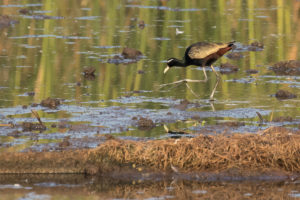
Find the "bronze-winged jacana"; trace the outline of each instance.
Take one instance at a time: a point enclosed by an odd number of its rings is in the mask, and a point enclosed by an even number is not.
[[[169,58],[167,61],[167,66],[164,70],[165,74],[170,68],[175,66],[180,67],[186,67],[190,65],[194,65],[202,67],[205,78],[204,80],[197,80],[185,79],[171,83],[160,85],[163,86],[184,82],[186,83],[189,82],[207,82],[207,77],[205,69],[205,66],[210,66],[213,72],[216,74],[217,80],[216,84],[210,96],[210,100],[213,100],[214,93],[219,82],[220,76],[215,70],[212,64],[225,54],[227,52],[231,50],[235,41],[227,43],[215,43],[201,42],[195,43],[189,46],[186,50],[184,55],[183,60],[181,60],[174,58]]]

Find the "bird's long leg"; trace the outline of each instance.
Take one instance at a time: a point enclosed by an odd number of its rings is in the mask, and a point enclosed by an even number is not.
[[[213,101],[214,100],[213,97],[217,87],[221,78],[221,77],[216,71],[212,65],[210,66],[214,73],[215,73],[217,80],[214,87],[212,93],[211,91],[210,100]]]
[[[215,74],[217,78],[217,79],[221,79],[221,78],[220,74],[216,71],[212,65],[210,66],[213,71]]]
[[[205,66],[202,66],[203,71],[205,79],[204,78],[203,82],[207,82],[208,79],[207,76],[205,68]]]
[[[214,101],[214,97],[213,99],[214,95],[214,94],[219,83],[220,79],[221,78],[217,78],[217,80],[214,87],[212,92],[211,93],[210,97],[210,101]]]
[[[188,89],[190,89],[191,93],[198,98],[200,97],[192,90],[192,89],[188,84],[187,82],[185,83]],[[203,82],[207,82],[208,78],[207,77],[206,71],[204,66],[202,67],[205,79],[204,78]]]
[[[188,89],[190,89],[191,93],[198,98],[200,97],[192,90],[192,88],[187,84],[189,83],[185,83]]]
[[[177,81],[171,83],[161,84],[159,88],[161,89],[162,88],[166,86],[176,84],[183,83],[194,82],[192,83],[201,82],[207,82],[208,79],[207,76],[205,69],[204,65],[203,67],[202,65],[203,72],[205,77],[204,80],[198,80],[188,79],[184,79]]]

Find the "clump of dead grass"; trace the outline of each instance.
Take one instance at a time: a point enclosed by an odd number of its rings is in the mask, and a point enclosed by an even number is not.
[[[140,142],[141,141],[112,140],[108,141],[92,152],[91,157],[96,160],[97,157],[106,158],[120,165],[129,164],[144,166],[160,170],[168,170],[173,166],[182,171],[220,171],[232,168],[247,170],[280,169],[279,170],[294,172],[300,170],[300,135],[289,131],[286,129],[276,128],[267,130],[260,134],[241,134],[223,135],[209,136],[201,135],[195,138],[184,138],[176,140],[172,139],[155,140]]]
[[[169,139],[142,141],[121,140],[112,138],[103,143],[98,148],[73,151],[69,150],[58,152],[42,152],[4,153],[0,154],[0,173],[73,173],[104,174],[110,172],[132,170],[145,171],[143,170],[163,171],[186,172],[220,172],[235,169],[245,172],[255,172],[262,173],[270,170],[274,170],[284,172],[300,172],[300,134],[284,128],[277,127],[268,129],[260,133],[254,134],[244,134],[216,135],[212,136],[206,135],[200,135],[194,138]]]

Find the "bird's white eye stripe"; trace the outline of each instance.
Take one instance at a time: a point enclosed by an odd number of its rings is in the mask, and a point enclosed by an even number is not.
[[[171,58],[166,61],[169,62],[170,62],[174,60],[175,59]]]

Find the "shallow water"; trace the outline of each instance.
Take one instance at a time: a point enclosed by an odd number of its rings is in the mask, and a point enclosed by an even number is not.
[[[276,125],[297,129],[300,119],[299,111],[300,103],[299,98],[284,100],[277,100],[274,95],[279,89],[287,90],[299,96],[300,79],[296,76],[278,76],[268,68],[275,63],[284,60],[299,59],[300,52],[299,21],[300,1],[292,1],[178,1],[118,1],[114,0],[97,2],[91,1],[74,2],[70,0],[22,1],[13,0],[0,2],[1,15],[7,15],[18,22],[5,27],[0,26],[0,152],[16,151],[43,150],[57,150],[61,141],[67,137],[71,144],[68,148],[94,148],[100,143],[99,135],[110,134],[127,139],[163,138],[175,136],[166,132],[163,125],[167,125],[170,130],[186,131],[188,137],[192,137],[200,133],[209,134],[228,132],[255,132]],[[236,73],[222,74],[222,80],[217,88],[214,103],[208,100],[216,80],[211,70],[207,68],[209,81],[205,83],[191,83],[190,86],[197,96],[190,89],[183,85],[158,89],[158,85],[186,78],[193,79],[203,79],[202,69],[198,67],[190,67],[186,69],[173,68],[164,76],[163,71],[166,61],[170,57],[182,58],[186,47],[196,41],[225,42],[236,40],[237,48],[233,51],[243,54],[241,59],[229,59],[226,55],[214,64],[218,71],[220,64],[229,62],[240,67]],[[141,51],[144,55],[138,62],[122,61],[118,64],[114,64],[114,56],[120,55],[124,47],[130,47]],[[31,114],[31,110],[36,110],[47,127],[46,131],[23,132],[21,125],[24,122],[37,122],[36,118]],[[56,109],[45,108],[37,104],[48,97],[62,99],[62,104]],[[138,120],[141,116],[150,119],[155,123],[155,127],[144,129],[138,128]],[[83,74],[83,69],[88,66],[96,67],[95,80],[86,79]],[[35,195],[44,194],[44,192],[28,191],[23,190],[18,197],[36,199]],[[174,194],[166,189],[165,193],[157,192],[158,195],[143,196],[143,198],[168,198]],[[265,48],[249,52],[248,45],[255,41],[263,43]],[[201,189],[197,186],[189,195],[200,196],[207,188]],[[290,198],[299,196],[299,190],[294,189],[284,194]],[[242,126],[223,126],[222,122],[240,121]],[[254,194],[254,190],[244,191],[246,198]],[[259,73],[252,74],[246,73],[250,69],[256,69]],[[281,188],[272,183],[272,187],[279,192]],[[260,121],[257,112],[263,116],[264,122]],[[141,19],[145,22],[145,27],[139,26]],[[19,9],[26,9],[27,13],[20,13]],[[184,33],[176,35],[176,28]],[[273,120],[284,116],[284,120]],[[13,123],[14,127],[6,126]],[[125,194],[119,198],[126,198]]]
[[[164,123],[171,129],[179,129],[189,132],[191,136],[200,132],[208,134],[223,132],[225,128],[214,125],[229,121],[241,121],[246,125],[229,129],[234,132],[255,132],[273,125],[283,125],[288,127],[297,128],[299,121],[299,98],[279,101],[273,96],[280,88],[298,94],[299,78],[295,76],[278,76],[268,69],[273,64],[282,60],[297,59],[299,55],[299,39],[297,35],[298,17],[299,2],[295,1],[286,2],[280,1],[261,2],[257,1],[246,2],[201,2],[135,1],[112,1],[99,3],[85,2],[76,5],[70,1],[46,1],[41,3],[34,1],[25,2],[11,1],[1,3],[0,12],[19,22],[1,29],[1,55],[0,72],[2,76],[0,83],[0,124],[11,123],[18,126],[14,128],[0,126],[1,151],[24,151],[31,147],[36,150],[42,150],[47,145],[53,147],[64,138],[78,139],[107,133],[129,139],[170,137],[163,128]],[[236,40],[237,48],[233,51],[242,53],[242,59],[230,59],[225,56],[215,64],[218,71],[221,63],[229,62],[239,67],[239,72],[222,75],[222,80],[217,89],[214,102],[209,102],[209,95],[215,83],[215,75],[208,69],[209,82],[189,84],[196,95],[184,85],[159,89],[159,85],[184,78],[203,79],[202,69],[198,67],[190,67],[186,69],[174,68],[164,75],[163,71],[167,57],[182,57],[185,47],[196,41],[226,42]],[[143,54],[142,59],[134,63],[126,61],[116,64],[109,62],[116,55],[120,55],[124,46],[140,50]],[[30,110],[36,110],[47,127],[46,132],[24,133],[19,125],[23,122],[37,122]],[[62,99],[62,105],[55,110],[33,105],[48,97]],[[155,128],[141,131],[137,126],[137,122],[140,117],[150,118],[155,124]],[[86,66],[96,67],[95,80],[84,79],[83,70]],[[248,45],[255,41],[263,43],[265,48],[256,51],[248,51]],[[271,122],[277,117],[292,117],[290,121]],[[85,147],[94,147],[98,144],[86,142]],[[250,69],[259,70],[256,74],[245,73]],[[264,123],[260,122],[257,112],[263,116]],[[184,33],[176,35],[176,28]],[[181,105],[185,98],[189,103]],[[144,27],[138,25],[143,19]],[[25,13],[19,10],[25,9]]]
[[[237,179],[233,181],[208,181],[199,182],[194,180],[170,178],[165,178],[153,180],[137,179],[128,178],[123,180],[113,178],[97,177],[87,177],[76,175],[43,175],[21,176],[4,175],[0,176],[1,181],[0,188],[0,196],[4,199],[222,199],[295,199],[299,198],[300,191],[299,186],[299,182],[294,182],[282,180],[263,180],[259,181],[247,180],[241,180]]]

